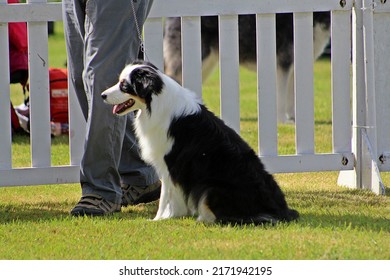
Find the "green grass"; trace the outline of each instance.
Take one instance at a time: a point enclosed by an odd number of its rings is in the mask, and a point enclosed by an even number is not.
[[[121,213],[106,218],[71,218],[67,213],[78,199],[79,189],[77,185],[3,188],[0,193],[0,235],[1,239],[0,256],[4,259],[389,259],[389,197],[377,196],[367,192],[347,190],[334,186],[335,174],[316,174],[288,174],[276,176],[285,191],[289,203],[300,211],[301,219],[296,223],[265,227],[256,227],[252,226],[238,227],[199,224],[192,218],[154,222],[146,220],[152,218],[157,208],[157,203],[128,207]]]
[[[390,196],[377,196],[367,191],[346,189],[336,185],[338,172],[318,172],[294,174],[275,174],[276,178],[285,193],[289,204],[300,212],[301,218],[297,222],[265,227],[204,225],[196,222],[194,218],[187,218],[155,222],[149,221],[157,211],[157,202],[124,208],[122,212],[109,217],[97,218],[71,218],[68,213],[81,196],[79,184],[0,188],[0,259],[224,259],[390,259]],[[315,96],[316,152],[327,152],[331,150],[330,66],[328,59],[323,59],[315,63]],[[241,135],[257,150],[256,78],[254,73],[241,69]],[[18,167],[30,165],[29,139],[25,137],[14,137],[13,142],[13,164]],[[56,35],[50,38],[50,66],[63,67],[66,56],[63,46],[62,31],[60,27]],[[295,153],[294,127],[290,125],[280,125],[278,129],[279,154]],[[209,108],[219,115],[218,76],[217,71],[204,86],[204,99]],[[53,164],[67,164],[69,160],[68,151],[68,141],[66,137],[53,138]],[[22,100],[18,88],[13,88],[12,100]],[[389,173],[383,173],[384,182],[388,185],[390,181]]]

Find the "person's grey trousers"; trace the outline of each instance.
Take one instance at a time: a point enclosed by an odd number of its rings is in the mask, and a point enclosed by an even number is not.
[[[100,195],[110,202],[121,203],[122,192],[120,186],[121,182],[141,186],[145,186],[158,181],[157,175],[152,167],[144,163],[140,157],[139,150],[132,126],[133,114],[120,117],[112,114],[112,107],[104,103],[100,95],[104,90],[118,82],[119,75],[124,66],[137,58],[140,43],[131,4],[131,0],[62,0],[65,38],[68,55],[68,65],[69,79],[73,84],[84,116],[87,122],[85,143],[80,172],[80,181],[83,195],[92,193]],[[136,0],[134,4],[139,25],[141,29],[151,7],[153,1],[145,0]]]

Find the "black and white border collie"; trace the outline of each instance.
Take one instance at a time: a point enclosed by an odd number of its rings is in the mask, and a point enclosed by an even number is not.
[[[196,94],[184,88],[171,78],[161,72],[151,64],[140,60],[124,68],[119,78],[119,82],[102,93],[102,97],[106,103],[113,105],[113,114],[122,115],[137,110],[134,126],[144,160],[154,166],[162,181],[162,188],[158,211],[154,220],[196,215],[199,221],[210,223],[216,222],[232,224],[261,224],[266,222],[291,221],[298,218],[298,212],[289,208],[283,193],[273,177],[265,169],[259,158],[251,147],[233,130],[206,108],[199,99]]]

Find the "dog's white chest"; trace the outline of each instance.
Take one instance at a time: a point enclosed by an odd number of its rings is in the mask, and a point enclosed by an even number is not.
[[[141,150],[141,155],[144,160],[145,161],[155,167],[156,171],[161,175],[168,171],[164,160],[164,156],[172,150],[173,140],[169,138],[167,134],[167,130],[163,129],[159,126],[151,127],[141,121],[139,118],[135,123],[136,127],[136,132]]]

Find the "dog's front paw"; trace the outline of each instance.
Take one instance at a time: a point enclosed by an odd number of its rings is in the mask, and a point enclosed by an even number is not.
[[[172,211],[172,210],[168,208],[161,212],[158,212],[153,220],[155,221],[160,220],[174,218],[179,218],[183,217],[188,216],[188,211]]]
[[[166,208],[164,210],[160,211],[158,211],[156,215],[153,219],[153,221],[156,221],[166,219],[174,217],[173,216],[171,212],[172,211],[168,211],[170,210]]]

